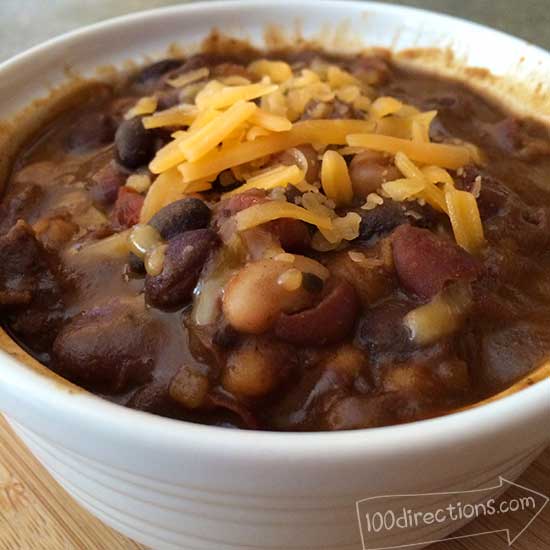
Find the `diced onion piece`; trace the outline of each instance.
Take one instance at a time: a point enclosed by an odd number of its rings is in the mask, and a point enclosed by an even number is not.
[[[370,108],[369,114],[375,119],[380,119],[386,116],[397,113],[403,106],[402,102],[392,97],[384,96],[376,99],[372,104]]]
[[[435,165],[450,169],[456,169],[469,163],[474,160],[469,149],[464,146],[452,145],[436,143],[422,143],[388,136],[373,134],[352,134],[347,137],[347,144],[351,146],[364,147],[376,151],[391,153],[395,154],[400,151],[406,154],[410,159],[424,164]]]
[[[180,143],[179,147],[189,161],[195,161],[202,157],[212,150],[225,139],[229,135],[247,120],[258,109],[254,103],[242,101],[238,101],[226,111],[220,114],[213,119]]]
[[[457,190],[449,185],[445,185],[445,197],[449,216],[457,244],[472,254],[476,254],[484,244],[484,233],[479,211],[475,197],[469,192]]]
[[[208,107],[217,109],[229,107],[238,101],[249,101],[268,94],[278,89],[278,85],[264,82],[241,86],[223,86],[214,92],[203,94],[204,88],[197,96],[196,103],[200,110]]]
[[[97,241],[84,245],[81,249],[72,248],[67,251],[67,258],[71,261],[86,260],[95,257],[115,258],[126,256],[129,252],[128,236],[131,230],[126,230],[121,232]]]
[[[152,96],[150,97],[143,97],[125,114],[124,118],[127,120],[137,116],[153,113],[157,107],[157,98]]]
[[[414,197],[425,189],[425,183],[422,179],[414,178],[404,178],[382,183],[381,187],[385,194],[395,201],[401,202]]]
[[[188,126],[192,124],[198,115],[198,110],[196,107],[189,105],[182,105],[158,112],[151,116],[145,117],[142,121],[143,125],[146,129],[150,129],[169,126]]]
[[[292,123],[286,117],[278,116],[263,110],[259,109],[254,112],[250,118],[251,123],[272,131],[276,132],[289,131],[292,127]]]
[[[312,120],[304,121],[294,124],[291,130],[251,141],[238,144],[220,151],[214,151],[205,158],[195,162],[188,162],[181,164],[178,168],[186,181],[192,181],[220,173],[225,170],[286,149],[307,143],[344,145],[348,134],[371,130],[373,125],[368,121],[340,119],[342,120]]]
[[[265,59],[253,61],[248,67],[248,70],[252,73],[258,76],[263,77],[267,76],[275,83],[281,83],[289,80],[292,76],[292,69],[288,63],[281,61],[273,61]]]
[[[322,158],[321,175],[321,180],[323,189],[327,197],[335,201],[338,206],[343,206],[349,204],[353,198],[353,193],[351,181],[345,159],[337,152],[333,150],[326,150]]]
[[[248,179],[245,184],[231,191],[224,194],[223,198],[230,197],[242,193],[251,189],[260,189],[269,190],[278,187],[283,187],[289,184],[297,185],[304,179],[304,172],[295,164],[290,166],[277,166]]]
[[[257,204],[239,212],[235,216],[237,223],[237,229],[241,231],[281,218],[288,218],[297,219],[324,229],[328,229],[332,228],[332,222],[330,218],[316,214],[296,205],[282,201],[270,201]]]
[[[409,328],[413,340],[420,345],[429,345],[454,332],[459,328],[464,315],[471,303],[471,293],[468,287],[457,285],[438,295],[428,303],[410,311],[404,318],[405,325]]]
[[[209,75],[209,70],[206,66],[201,68],[187,72],[180,76],[167,80],[168,84],[176,88],[180,88],[208,77]]]

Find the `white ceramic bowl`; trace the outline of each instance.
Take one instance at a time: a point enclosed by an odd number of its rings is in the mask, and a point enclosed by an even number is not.
[[[337,433],[274,433],[230,430],[180,422],[118,407],[55,379],[4,339],[0,356],[0,406],[19,435],[64,488],[96,516],[127,535],[158,550],[314,549],[347,550],[362,548],[355,503],[367,497],[394,494],[445,492],[495,486],[499,475],[514,480],[550,441],[550,381],[542,382],[518,394],[471,411],[401,426]],[[19,56],[0,66],[0,117],[4,120],[66,78],[66,66],[88,76],[99,66],[163,54],[169,43],[197,43],[215,25],[225,32],[260,42],[266,24],[292,25],[300,19],[304,37],[322,35],[324,44],[336,48],[356,46],[359,38],[366,44],[400,48],[453,45],[459,59],[465,56],[470,64],[518,76],[513,86],[508,79],[480,79],[476,82],[510,94],[545,117],[550,113],[544,105],[545,79],[536,97],[537,76],[550,74],[550,55],[510,36],[456,19],[407,8],[363,2],[271,1],[193,4],[127,16],[65,35]],[[462,525],[457,522],[403,533],[383,532],[364,541],[370,549],[442,538]],[[469,72],[446,56],[444,65],[432,54],[429,58],[441,68],[472,77],[481,72]],[[433,499],[443,506],[451,497],[439,496]]]

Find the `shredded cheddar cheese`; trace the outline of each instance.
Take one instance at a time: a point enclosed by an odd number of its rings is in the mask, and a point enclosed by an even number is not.
[[[301,207],[287,202],[279,201],[268,201],[268,202],[257,204],[239,212],[235,215],[238,230],[242,231],[280,218],[289,218],[301,220],[316,226],[322,229],[332,229],[332,222],[330,218],[316,214]]]
[[[127,120],[137,116],[146,115],[153,113],[157,107],[157,97],[143,97],[126,113],[124,118]]]
[[[230,197],[242,193],[251,189],[260,189],[269,190],[278,187],[284,187],[290,184],[297,185],[304,180],[304,172],[295,165],[289,166],[277,166],[250,178],[241,186],[231,191],[224,194],[223,198]]]
[[[321,171],[321,180],[323,189],[328,198],[333,199],[338,206],[343,206],[351,203],[353,196],[352,186],[346,162],[344,158],[338,152],[331,150],[327,150],[323,155]]]
[[[424,112],[393,97],[377,96],[366,70],[355,74],[321,59],[315,59],[305,68],[295,68],[281,60],[258,59],[248,65],[249,78],[238,73],[213,79],[208,68],[197,69],[171,79],[168,84],[179,89],[180,105],[156,113],[156,98],[142,98],[128,114],[142,115],[145,129],[170,128],[173,138],[158,151],[148,167],[156,177],[148,189],[144,180],[129,182],[146,195],[140,218],[145,222],[162,207],[191,193],[202,193],[214,189],[234,187],[222,195],[223,200],[256,188],[267,191],[271,200],[245,209],[235,215],[239,232],[279,218],[298,219],[317,227],[312,246],[318,250],[331,250],[357,237],[362,217],[353,211],[339,217],[336,209],[353,204],[354,194],[348,165],[355,155],[367,151],[384,153],[403,176],[385,182],[368,194],[362,209],[373,210],[389,199],[399,202],[412,201],[427,204],[449,217],[456,242],[471,253],[477,253],[483,245],[483,230],[475,196],[455,188],[452,171],[470,163],[482,163],[481,153],[474,145],[457,141],[450,143],[433,143],[430,138],[430,127],[437,114],[435,110]],[[300,147],[308,145],[321,166],[316,181],[311,181],[310,158]],[[285,191],[289,184],[303,192],[287,201]],[[339,111],[353,113],[354,119],[334,117]],[[285,157],[285,166],[275,155],[284,151]]]

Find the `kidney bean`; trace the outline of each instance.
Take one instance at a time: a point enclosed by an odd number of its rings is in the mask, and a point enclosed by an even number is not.
[[[189,302],[204,265],[212,251],[219,246],[219,238],[213,231],[206,229],[197,229],[199,230],[188,231],[170,240],[167,248],[162,272],[155,276],[147,275],[145,279],[145,296],[147,303],[157,308],[170,310],[182,307]]]
[[[52,350],[53,368],[62,375],[86,388],[111,394],[123,392],[133,385],[143,383],[148,380],[155,361],[158,339],[157,325],[147,315],[142,304],[117,300],[101,306],[96,307],[77,316],[62,328],[54,342]]]
[[[281,313],[275,322],[274,327],[275,334],[282,340],[299,345],[322,345],[340,342],[351,334],[359,309],[360,301],[353,287],[346,280],[329,279],[325,286],[324,296],[316,306],[293,314]]]
[[[196,198],[186,198],[171,203],[160,210],[153,216],[149,222],[161,235],[163,239],[168,240],[186,231],[204,228],[208,226],[211,215],[210,210],[206,204],[201,200]]]
[[[116,155],[119,162],[128,169],[135,169],[148,163],[152,158],[154,154],[155,140],[155,133],[147,130],[143,126],[141,117],[135,117],[129,120],[124,120],[119,126],[116,132],[115,137]]]
[[[394,263],[398,277],[403,287],[424,299],[430,299],[444,288],[447,283],[456,280],[473,281],[481,274],[481,265],[480,261],[449,240],[437,236],[428,230],[417,228],[407,225],[401,225],[392,234],[392,244]]]

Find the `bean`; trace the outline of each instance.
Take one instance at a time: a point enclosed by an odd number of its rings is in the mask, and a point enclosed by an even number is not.
[[[253,334],[261,334],[269,329],[281,311],[295,311],[311,304],[313,297],[302,288],[292,291],[286,290],[283,285],[278,284],[279,277],[293,265],[291,264],[274,260],[262,260],[254,262],[250,262],[235,275],[225,286],[223,298],[223,312],[228,322],[238,331]]]
[[[382,154],[366,151],[354,156],[349,167],[350,176],[352,183],[354,195],[362,198],[366,198],[368,194],[376,192],[382,183],[400,178],[401,174],[396,167],[389,165],[388,161]]]
[[[160,309],[172,310],[186,305],[190,300],[204,265],[212,251],[219,247],[219,237],[212,231],[205,228],[184,233],[170,240],[166,252],[162,272],[158,275],[154,276],[147,274],[145,281],[145,296],[147,303]]]
[[[88,389],[105,392],[110,394],[123,392],[133,385],[146,382],[149,378],[155,362],[158,339],[158,327],[147,314],[142,304],[115,300],[80,314],[63,327],[54,342],[52,352],[54,368],[64,376]]]
[[[186,198],[171,203],[160,210],[150,219],[149,224],[157,230],[166,241],[186,231],[200,229],[207,227],[209,223],[211,215],[210,210],[206,204],[201,200],[196,198]]]
[[[223,388],[236,395],[251,397],[260,397],[272,391],[278,384],[282,375],[287,371],[292,359],[289,349],[283,345],[268,338],[249,338],[240,348],[230,353],[222,379]]]
[[[281,313],[276,320],[274,326],[275,333],[281,340],[299,345],[322,345],[340,342],[351,334],[359,309],[360,301],[352,285],[346,281],[332,278],[328,280],[325,286],[324,296],[316,306],[291,314]]]
[[[143,126],[141,117],[135,117],[131,119],[123,121],[119,126],[115,135],[115,142],[117,158],[122,165],[129,169],[134,169],[146,164],[152,159],[154,152],[155,138],[154,133],[146,130]]]

